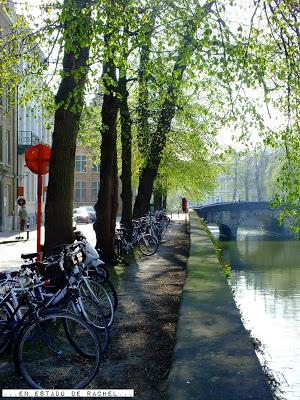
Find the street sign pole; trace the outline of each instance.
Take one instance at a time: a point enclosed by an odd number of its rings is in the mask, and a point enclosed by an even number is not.
[[[37,246],[38,260],[40,259],[41,245],[41,226],[42,206],[42,175],[40,174],[38,174],[38,193],[37,216]]]
[[[42,175],[49,173],[49,165],[51,150],[49,146],[40,144],[28,148],[25,155],[26,166],[34,173],[38,175],[38,188],[37,211],[37,245],[38,261],[41,256],[41,234],[42,200]]]

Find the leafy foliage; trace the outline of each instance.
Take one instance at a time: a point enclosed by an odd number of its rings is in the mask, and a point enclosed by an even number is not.
[[[108,60],[112,60],[119,74],[126,76],[132,136],[132,172],[134,185],[137,186],[142,169],[156,157],[159,165],[157,186],[163,186],[165,191],[182,189],[194,199],[213,189],[219,171],[217,133],[226,126],[234,130],[237,139],[249,145],[254,131],[264,140],[264,144],[277,149],[283,159],[277,194],[274,204],[285,206],[283,216],[295,216],[300,205],[299,186],[299,97],[300,91],[298,62],[300,53],[299,6],[296,1],[268,0],[249,3],[248,25],[241,22],[234,23],[231,13],[240,4],[236,1],[224,0],[199,2],[184,0],[171,2],[167,0],[141,1],[124,0],[112,6],[111,1],[93,2],[81,15],[80,23],[72,0],[63,3],[54,1],[44,6],[41,19],[37,22],[32,15],[13,16],[14,22],[9,28],[2,28],[0,43],[0,91],[8,91],[14,100],[17,85],[21,87],[20,94],[22,101],[29,102],[32,97],[39,96],[43,105],[53,112],[59,104],[54,103],[52,94],[65,72],[61,69],[63,49],[76,51],[83,46],[90,46],[89,63],[83,70],[72,68],[69,72],[77,82],[88,71],[85,88],[87,99],[100,91],[100,99],[106,93],[108,85],[115,88],[114,96],[118,97],[117,84],[101,68]],[[85,106],[81,121],[80,140],[90,146],[93,160],[100,155],[101,103]],[[269,128],[262,111],[262,105],[266,105],[270,113],[278,116],[277,127]],[[75,89],[63,105],[76,112],[79,94]],[[163,135],[161,129],[164,106],[170,113]],[[92,34],[86,34],[86,18],[91,18]],[[3,0],[0,8],[12,16],[12,11]],[[110,36],[110,48],[104,46],[105,34]],[[300,221],[295,220],[295,227],[299,226]],[[67,24],[69,37],[65,35]],[[67,38],[77,36],[75,41]]]

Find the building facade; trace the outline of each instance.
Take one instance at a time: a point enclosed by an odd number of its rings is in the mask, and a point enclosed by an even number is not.
[[[32,99],[30,103],[23,105],[18,104],[16,112],[17,128],[17,151],[18,155],[17,162],[17,179],[18,195],[24,197],[26,201],[26,207],[30,225],[34,225],[36,221],[37,195],[37,175],[31,172],[25,165],[25,152],[30,147],[40,143],[51,145],[51,131],[47,128],[48,124],[48,117],[46,112],[42,108],[38,100]],[[44,212],[44,208],[46,199],[46,192],[48,184],[48,174],[43,176],[43,186],[42,209]]]
[[[97,202],[97,198],[100,186],[100,165],[92,165],[89,155],[90,151],[89,151],[88,147],[83,146],[78,144],[76,149],[75,162],[74,197],[74,207],[76,208],[85,205],[93,205]]]
[[[0,231],[9,231],[16,228],[16,214],[17,210],[16,203],[16,194],[17,158],[16,119],[16,109],[10,105],[10,98],[7,94],[7,89],[4,88],[0,93]],[[0,7],[0,26],[1,34],[3,38],[7,37],[10,31],[12,23],[11,17]]]
[[[40,143],[51,144],[51,131],[45,127],[48,125],[48,118],[41,106],[39,100],[33,98],[30,103],[25,105],[21,104],[19,100],[22,94],[22,84],[12,92],[15,97],[13,102],[16,106],[12,105],[11,96],[6,95],[9,88],[5,87],[1,89],[0,94],[0,231],[10,231],[19,228],[19,224],[17,199],[21,196],[25,198],[26,202],[27,213],[31,224],[36,223],[37,185],[37,176],[30,171],[25,165],[25,151],[31,146]],[[15,13],[14,12],[13,3],[7,3],[11,11],[9,14],[4,7],[0,8],[0,33],[4,46],[6,38],[9,38]],[[18,68],[21,72],[26,66],[26,62],[22,59]],[[43,186],[47,188],[48,176],[43,176]],[[46,200],[46,191],[43,191],[43,208]],[[41,52],[41,59],[44,57]],[[37,79],[32,77],[33,80]]]
[[[78,143],[76,149],[75,163],[74,182],[74,208],[87,205],[94,206],[97,201],[99,189],[100,189],[100,165],[93,165],[90,156],[90,150],[87,146],[83,146]],[[120,196],[121,190],[121,181],[122,180],[118,179],[118,190],[119,194],[118,199],[118,214],[121,215],[122,205],[122,201]]]

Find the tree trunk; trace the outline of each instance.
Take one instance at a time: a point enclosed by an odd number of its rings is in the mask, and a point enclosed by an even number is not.
[[[167,211],[167,190],[165,190],[162,198],[162,209],[166,211]]]
[[[122,203],[122,213],[121,222],[126,228],[130,228],[132,223],[132,185],[131,181],[132,173],[131,165],[132,149],[132,142],[131,125],[132,123],[128,106],[128,92],[126,86],[126,73],[119,79],[119,93],[121,97],[119,102],[120,106],[121,132],[122,152],[122,175],[121,173],[122,189],[121,195]]]
[[[247,157],[246,156],[245,163],[245,172],[244,181],[245,197],[245,201],[249,201],[249,165],[250,159]]]
[[[63,243],[71,243],[73,239],[72,217],[73,211],[74,173],[76,141],[82,109],[85,84],[88,70],[87,63],[89,56],[89,46],[91,35],[91,21],[90,12],[81,12],[90,5],[90,1],[84,1],[76,0],[71,3],[65,0],[65,12],[72,13],[73,19],[64,23],[65,49],[63,60],[63,76],[55,100],[57,108],[55,112],[52,150],[49,171],[49,180],[45,213],[45,250]]]
[[[134,218],[139,218],[147,213],[149,209],[151,196],[152,192],[153,183],[156,176],[156,170],[149,168],[144,168],[140,177],[138,190],[138,194],[135,201],[133,215]]]
[[[145,29],[145,35],[144,33],[145,40],[141,47],[140,54],[140,61],[138,77],[138,112],[137,119],[138,133],[137,137],[138,141],[138,147],[139,151],[146,160],[146,158],[150,147],[151,139],[151,134],[149,122],[149,93],[148,89],[149,73],[149,64],[151,49],[151,38],[155,28],[156,12],[154,9],[149,18],[149,22]]]
[[[154,209],[157,210],[161,210],[162,208],[163,196],[161,190],[158,188],[157,188],[153,190],[153,201]]]
[[[237,199],[237,194],[238,178],[238,157],[239,156],[235,155],[235,159],[234,172],[234,183],[233,200],[231,201],[236,201]]]
[[[262,195],[261,178],[261,173],[260,169],[261,165],[258,164],[258,160],[256,156],[255,158],[254,163],[255,172],[254,170],[255,177],[255,181],[257,194],[257,199],[258,201],[262,201]]]
[[[260,176],[260,196],[261,196],[260,200],[263,201],[266,197],[266,188],[265,184],[266,178],[266,172],[269,162],[269,156],[266,150],[264,149],[260,154],[259,158],[259,162]]]
[[[116,87],[116,68],[111,58],[103,65],[103,78],[105,89],[101,115],[102,115],[102,124],[101,133],[102,137],[101,150],[100,179],[100,188],[97,202],[95,206],[96,214],[96,221],[94,225],[97,241],[97,247],[101,249],[103,253],[103,260],[108,261],[112,260],[114,256],[114,239],[116,222],[116,218],[118,207],[118,184],[117,161],[117,125],[118,101],[115,95]],[[107,35],[105,39],[106,46],[109,46],[109,38]]]
[[[139,182],[138,193],[135,203],[133,212],[134,218],[138,218],[146,214],[149,209],[149,206],[153,188],[154,179],[156,178],[158,169],[162,155],[162,152],[165,147],[166,141],[166,136],[170,129],[172,120],[175,114],[176,99],[174,81],[169,88],[168,93],[161,110],[157,128],[155,134],[152,139],[150,153],[148,156],[147,162],[142,171]],[[183,73],[187,65],[182,65],[176,64],[174,69],[179,70],[179,82],[181,81]]]

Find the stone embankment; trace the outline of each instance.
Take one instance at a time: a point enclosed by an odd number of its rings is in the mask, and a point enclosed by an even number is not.
[[[190,214],[190,237],[191,245],[185,284],[183,290],[176,332],[176,340],[171,371],[169,375],[167,400],[244,400],[248,399],[261,400],[272,400],[272,394],[257,358],[249,336],[242,323],[241,318],[225,276],[216,255],[216,251],[203,226],[200,219],[193,210]]]

